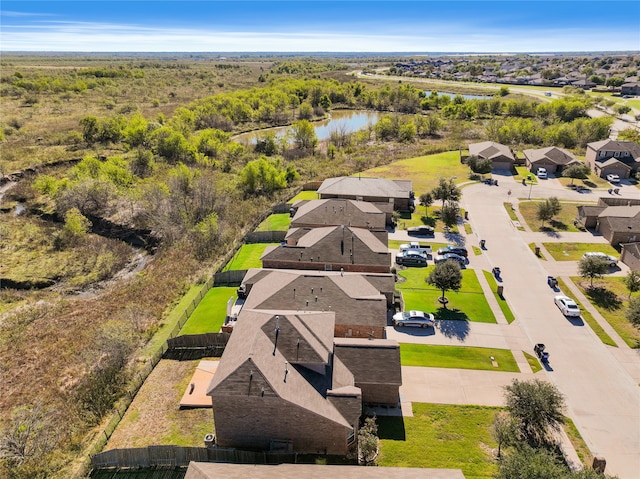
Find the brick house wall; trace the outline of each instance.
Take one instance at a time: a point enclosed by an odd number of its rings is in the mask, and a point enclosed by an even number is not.
[[[325,418],[313,412],[286,401],[278,397],[232,396],[227,395],[219,396],[215,394],[211,396],[214,406],[214,420],[217,445],[224,447],[233,447],[247,449],[269,450],[271,440],[292,441],[293,452],[345,455],[349,449],[347,439],[352,430]]]

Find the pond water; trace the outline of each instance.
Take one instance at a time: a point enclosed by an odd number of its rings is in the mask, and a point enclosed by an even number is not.
[[[335,110],[330,112],[330,118],[320,121],[312,122],[318,140],[321,141],[329,139],[332,131],[337,131],[347,133],[351,133],[366,128],[370,125],[374,125],[385,113],[372,111],[340,110]],[[258,138],[268,131],[275,133],[277,137],[283,137],[291,128],[289,125],[282,127],[270,128],[239,134],[232,138],[236,141],[245,144],[255,144]]]
[[[490,95],[478,95],[464,94],[460,94],[464,99],[468,100],[472,100],[489,99],[494,98]],[[447,92],[437,91],[438,96],[449,96],[452,100],[456,95],[455,93]],[[432,91],[425,91],[424,93],[429,97]]]

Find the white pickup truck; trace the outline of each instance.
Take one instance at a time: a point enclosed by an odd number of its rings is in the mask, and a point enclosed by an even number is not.
[[[408,250],[416,250],[420,252],[428,255],[432,255],[432,250],[431,245],[422,245],[417,242],[411,242],[406,244],[401,244],[399,249],[401,253]]]

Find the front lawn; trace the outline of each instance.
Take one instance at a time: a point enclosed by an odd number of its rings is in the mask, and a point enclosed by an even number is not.
[[[521,214],[533,232],[548,231],[581,232],[573,223],[577,215],[577,206],[582,203],[561,202],[561,211],[551,220],[545,222],[543,226],[541,222],[537,217],[538,205],[541,201],[521,201],[518,206]]]
[[[628,304],[628,299],[629,295],[624,282],[624,277],[604,277],[594,281],[593,288],[590,288],[590,282],[580,277],[571,277],[572,280],[589,299],[591,303],[620,336],[630,348],[640,348],[640,331],[636,328],[627,320],[625,316]]]
[[[600,243],[543,243],[543,245],[546,249],[556,261],[577,261],[581,259],[584,253],[589,252],[601,252],[618,257],[619,253],[614,248],[608,244]]]
[[[608,335],[597,321],[588,310],[586,310],[580,302],[571,294],[569,289],[561,278],[558,278],[558,286],[562,293],[573,299],[581,310],[581,318],[587,323],[602,342],[607,345],[617,347],[617,345],[613,339]]]
[[[484,275],[495,298],[502,312],[509,324],[515,320],[515,317],[507,303],[505,299],[499,296],[497,292],[497,282],[493,274],[487,271],[483,271]]]
[[[236,292],[236,287],[215,287],[210,289],[198,305],[180,331],[180,335],[193,334],[218,333],[226,318],[226,312],[227,302],[231,296],[235,296]]]
[[[538,183],[537,177],[525,166],[515,166],[517,174],[513,176],[516,181],[521,182],[523,178],[527,178],[527,185],[530,185],[532,181],[534,185]],[[532,180],[528,180],[529,176],[531,176]]]
[[[412,366],[485,370],[509,372],[520,372],[511,350],[476,347],[418,344],[408,343],[400,343],[401,362],[402,366]],[[498,364],[498,368],[492,365],[491,356]]]
[[[267,246],[277,245],[277,243],[256,243],[252,244],[244,244],[224,268],[223,271],[236,270],[243,270],[253,268],[258,268],[262,267],[262,263],[260,259]]]
[[[523,352],[524,355],[533,373],[535,373],[543,369],[540,362],[537,357],[530,354],[526,352]]]
[[[430,191],[437,185],[440,177],[449,178],[454,177],[457,184],[468,181],[470,169],[460,162],[460,154],[458,150],[402,160],[363,171],[362,176],[396,179],[411,180],[417,198],[423,193]]]
[[[423,239],[416,237],[415,239],[411,239],[411,241],[416,241],[422,244],[427,245],[431,245],[434,254],[438,249],[446,247],[448,244],[437,242],[433,242]],[[388,247],[392,249],[399,249],[401,244],[406,244],[408,241],[400,240],[388,240]]]
[[[491,427],[495,414],[501,409],[490,407],[478,406],[413,403],[413,417],[377,417],[378,435],[380,439],[380,454],[376,461],[378,465],[388,467],[409,467],[461,469],[466,479],[492,479],[497,471],[497,465],[490,452],[498,447],[491,434]]]
[[[415,309],[433,313],[437,319],[464,320],[479,322],[496,323],[496,319],[486,300],[475,271],[470,269],[463,269],[462,289],[457,293],[450,291],[444,295],[449,301],[446,308],[442,308],[438,300],[443,293],[427,284],[425,280],[434,266],[429,266],[425,268],[409,268],[397,271],[405,281],[397,283],[397,289],[401,291],[404,297],[405,309]]]
[[[291,218],[289,213],[283,213],[281,214],[273,214],[268,217],[263,221],[260,224],[256,229],[256,231],[287,231],[291,222]]]

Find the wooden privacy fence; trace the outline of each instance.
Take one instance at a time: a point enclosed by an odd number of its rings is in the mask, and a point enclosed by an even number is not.
[[[105,451],[92,456],[91,464],[94,469],[117,468],[147,468],[160,466],[187,467],[191,461],[206,462],[219,462],[245,464],[268,464],[297,463],[298,457],[297,453],[284,453],[245,451],[234,449],[212,447],[208,448],[202,447],[189,447],[170,445],[166,446],[151,446],[140,448],[116,449]]]
[[[167,341],[168,347],[163,356],[164,359],[189,360],[200,359],[206,357],[221,357],[223,353],[231,333],[203,333],[205,334],[183,335],[172,338]]]
[[[288,203],[281,203],[276,205],[275,205],[271,211],[275,214],[279,214],[290,213],[290,210],[292,205]]]
[[[214,274],[213,279],[213,284],[217,286],[239,286],[242,282],[248,270],[228,270],[230,271],[219,272]]]
[[[287,231],[256,231],[248,233],[245,237],[245,243],[279,243],[284,241]]]

